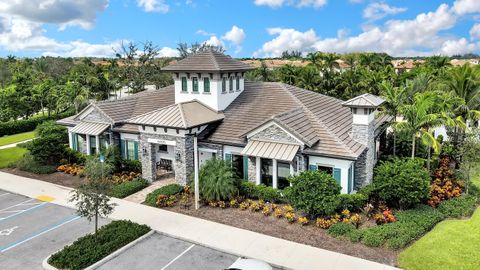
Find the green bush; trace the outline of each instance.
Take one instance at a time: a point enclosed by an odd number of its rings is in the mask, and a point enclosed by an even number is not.
[[[220,159],[210,159],[204,163],[199,172],[199,190],[201,198],[208,201],[215,200],[229,200],[238,194],[239,179],[234,169],[232,168],[231,163]]]
[[[122,160],[122,171],[141,173],[142,173],[142,165],[140,161],[138,160]]]
[[[391,161],[383,162],[375,168],[374,180],[373,181],[375,193],[378,194],[379,198],[386,201],[391,206],[404,209],[412,207],[427,200],[430,192],[430,176],[428,171],[423,166],[423,161],[416,159],[405,158],[407,159],[395,159]]]
[[[70,245],[65,247],[60,251],[54,254],[49,258],[48,263],[53,266],[59,269],[71,269],[73,270],[85,268],[97,262],[120,248],[149,232],[150,228],[147,226],[134,223],[130,221],[121,220],[117,221],[113,221],[109,224],[104,226],[99,229],[96,235],[88,234],[80,238]]]
[[[349,234],[354,230],[356,230],[354,226],[355,225],[350,224],[342,223],[344,222],[340,222],[333,225],[329,228],[327,232],[331,235],[335,237],[344,236]]]
[[[40,124],[46,121],[51,120],[55,120],[65,118],[70,116],[74,114],[74,112],[68,112],[62,113],[50,116],[51,117],[45,116],[38,116],[25,120],[19,120],[4,122],[0,122],[0,137],[7,135],[11,135],[19,133],[27,132],[32,131]]]
[[[33,156],[28,153],[26,153],[23,158],[22,158],[16,162],[15,167],[20,170],[37,174],[50,174],[56,172],[56,166],[54,165],[44,165],[39,163]]]
[[[365,194],[357,193],[355,194],[341,194],[338,196],[339,200],[337,211],[340,212],[345,209],[347,209],[352,212],[357,212],[361,211],[366,203],[368,198]]]
[[[334,214],[339,202],[338,195],[341,189],[334,179],[331,175],[321,171],[305,171],[298,175],[288,179],[292,185],[286,193],[286,197],[295,209],[303,211],[310,216],[323,215],[329,215]]]
[[[86,161],[86,160],[88,156],[84,154],[74,150],[68,147],[66,147],[65,153],[63,158],[66,162],[66,163],[70,164],[85,165]]]
[[[135,180],[124,182],[122,183],[114,186],[111,190],[111,196],[119,198],[124,198],[141,190],[145,188],[149,185],[147,181],[143,179],[133,179]]]
[[[177,184],[170,184],[155,190],[147,195],[145,202],[145,204],[152,206],[156,206],[156,201],[158,196],[162,194],[162,195],[166,195],[169,196],[178,194],[183,191],[183,187],[181,185]]]
[[[260,199],[265,201],[274,203],[281,202],[282,200],[281,190],[276,189],[272,187],[265,186],[264,184],[257,185],[256,183],[246,181],[242,181],[240,185],[239,191],[240,195],[241,195],[247,198],[254,199]]]
[[[27,148],[35,159],[38,162],[42,164],[54,165],[58,165],[59,161],[65,157],[67,149],[65,145],[68,141],[67,129],[64,127],[56,124],[53,122],[49,121],[43,123],[38,126],[35,132],[38,137],[28,143]]]
[[[351,231],[347,234],[347,235],[351,242],[356,243],[361,241],[363,236],[363,231],[361,230],[356,229]]]
[[[465,195],[460,197],[454,198],[441,202],[439,206],[438,205],[438,210],[443,214],[448,217],[456,218],[463,217],[471,216],[475,210],[477,205],[477,198],[469,195]]]

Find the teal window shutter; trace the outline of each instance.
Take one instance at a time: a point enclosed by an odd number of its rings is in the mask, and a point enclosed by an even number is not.
[[[348,174],[348,193],[351,193],[353,186],[352,168],[353,167],[349,167]]]
[[[138,141],[135,141],[134,144],[134,159],[137,160],[138,160]]]
[[[78,151],[78,144],[77,135],[76,133],[72,133],[71,137],[73,150]]]
[[[333,172],[333,176],[339,186],[341,186],[341,169],[339,168],[334,168]]]
[[[243,171],[244,177],[245,178],[243,179],[248,180],[248,156],[243,156],[243,167],[244,173]]]
[[[123,159],[127,159],[126,155],[126,151],[125,147],[126,145],[125,140],[120,140],[120,148],[121,156]]]
[[[233,161],[232,160],[232,155],[229,153],[225,153],[225,160],[229,162]]]
[[[318,170],[318,169],[317,165],[311,164],[309,165],[309,169],[310,171],[314,171]]]

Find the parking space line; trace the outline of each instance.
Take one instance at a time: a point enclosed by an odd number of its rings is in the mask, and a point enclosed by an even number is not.
[[[0,253],[2,253],[22,244],[31,240],[37,237],[54,230],[64,225],[76,220],[80,218],[79,216],[72,216],[74,217],[69,217],[69,218],[49,227],[47,227],[38,232],[35,233],[30,236],[23,239],[15,242],[6,246],[0,247]]]
[[[0,209],[0,213],[1,212],[5,210],[13,208],[17,206],[23,205],[23,204],[31,201],[35,199],[29,199],[27,200],[22,202],[15,205],[13,205],[3,209]]]
[[[2,193],[4,194],[0,194],[0,197],[11,194],[9,193]]]
[[[162,268],[160,269],[163,270],[164,270],[177,260],[186,253],[192,248],[196,245],[194,244],[193,244],[185,250],[180,254],[172,260],[166,265]]]
[[[47,204],[47,202],[45,202],[34,206],[27,209],[21,210],[15,210],[16,213],[6,217],[0,218],[0,221],[4,221],[5,220],[16,216],[22,214],[40,207]],[[11,212],[13,211],[0,211],[0,215],[2,213]]]

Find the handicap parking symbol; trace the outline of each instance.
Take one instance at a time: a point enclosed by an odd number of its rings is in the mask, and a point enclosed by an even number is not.
[[[6,229],[0,230],[0,236],[9,236],[14,230],[18,228],[18,226],[15,226],[9,229]]]

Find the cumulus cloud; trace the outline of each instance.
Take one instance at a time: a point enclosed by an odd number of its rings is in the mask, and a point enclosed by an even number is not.
[[[389,15],[393,15],[404,12],[408,9],[407,8],[390,6],[387,4],[383,2],[374,2],[370,4],[364,9],[363,13],[363,17],[372,21],[378,20],[383,18]]]
[[[245,31],[241,28],[240,28],[235,25],[234,25],[230,31],[226,32],[222,38],[223,39],[231,42],[238,46],[242,44],[245,38]]]
[[[310,7],[319,8],[323,6],[327,3],[327,0],[255,0],[254,3],[259,6],[267,6],[273,8],[278,8],[284,5],[299,7],[299,8],[304,7]]]
[[[209,39],[204,42],[204,44],[214,46],[221,47],[225,47],[225,45],[222,40],[221,40],[216,36],[214,35],[209,38]]]
[[[480,1],[476,0],[456,0],[453,6],[453,9],[457,14],[462,15],[472,13],[476,13],[480,12]]]
[[[478,44],[470,43],[464,38],[457,39],[443,36],[442,32],[455,26],[459,18],[458,12],[454,7],[450,7],[446,4],[441,4],[435,11],[418,14],[414,19],[406,20],[389,20],[382,26],[371,25],[358,35],[348,36],[342,31],[337,37],[327,38],[320,38],[313,29],[303,32],[289,28],[273,28],[267,29],[268,34],[276,36],[265,44],[253,55],[258,56],[279,56],[284,50],[298,50],[306,52],[315,50],[340,53],[366,51],[385,52],[395,56],[429,55],[438,53],[450,55],[478,50]],[[455,3],[462,2],[468,0],[460,0]]]
[[[175,57],[179,56],[178,50],[168,47],[164,47],[159,50],[159,57]]]
[[[473,26],[470,30],[469,32],[471,39],[480,39],[480,24],[478,23],[474,25]]]
[[[164,2],[164,0],[137,0],[137,5],[142,8],[145,12],[150,12],[167,13],[169,10],[169,5]]]

